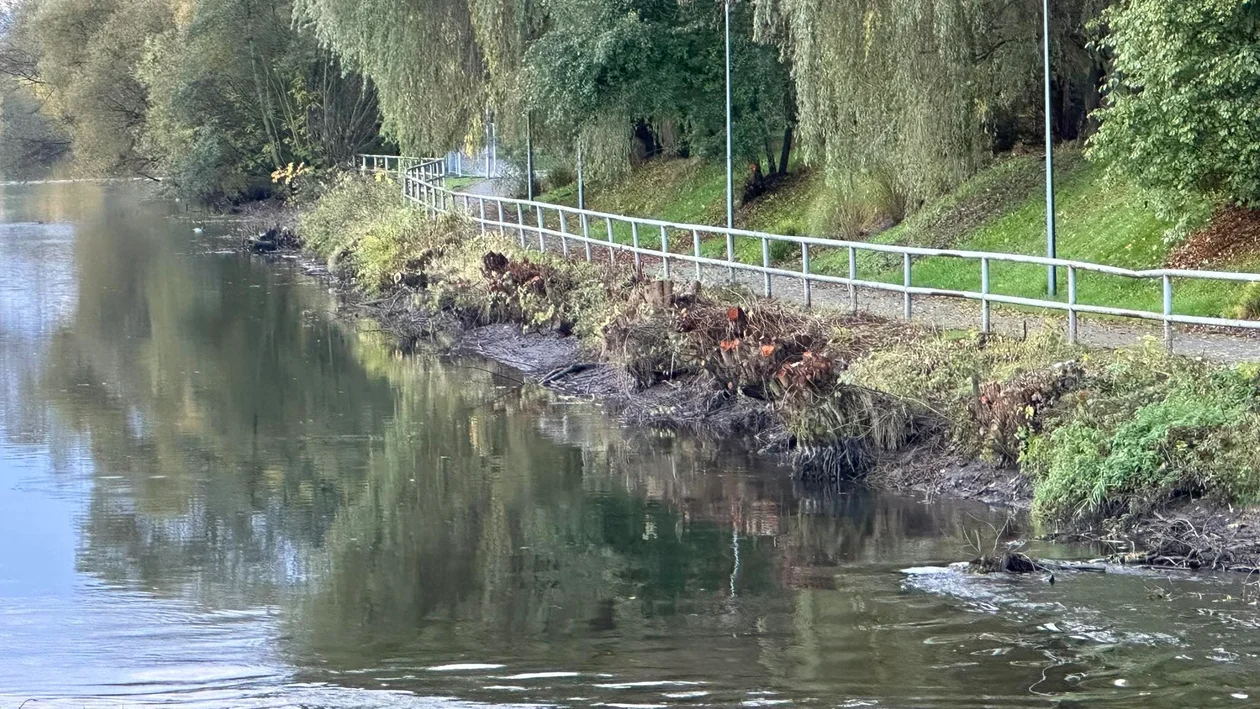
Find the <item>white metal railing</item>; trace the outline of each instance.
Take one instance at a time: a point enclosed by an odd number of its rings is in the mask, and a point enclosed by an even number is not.
[[[913,296],[943,296],[981,302],[981,332],[990,332],[993,303],[1067,312],[1068,340],[1077,342],[1079,314],[1092,314],[1163,322],[1165,342],[1171,347],[1175,323],[1260,330],[1260,321],[1177,314],[1173,307],[1174,280],[1260,283],[1260,274],[1173,269],[1134,270],[1087,262],[1007,253],[925,248],[784,235],[619,215],[535,201],[461,192],[446,188],[447,160],[360,155],[360,169],[398,172],[405,197],[432,214],[461,211],[485,230],[496,227],[501,233],[516,232],[522,248],[548,249],[548,239],[559,239],[561,252],[568,257],[572,241],[583,246],[586,261],[592,260],[592,247],[605,248],[614,262],[618,251],[632,253],[637,266],[646,258],[659,259],[664,277],[671,278],[671,262],[694,264],[697,280],[706,266],[724,268],[732,278],[737,270],[762,274],[764,296],[771,297],[774,277],[800,280],[805,305],[811,305],[813,283],[847,286],[851,310],[858,310],[857,289],[863,288],[902,293],[904,318],[912,319]],[[1158,312],[1087,304],[1078,301],[1078,276],[1083,273],[1153,281],[1162,284],[1162,310]],[[1068,285],[1066,302],[992,293],[990,274],[993,263],[1019,263],[1064,268]],[[954,290],[913,285],[913,260],[930,257],[945,257],[973,263],[980,270],[980,291]],[[901,256],[902,280],[894,283],[858,278],[857,256],[861,251]],[[847,250],[847,276],[840,276],[811,271],[811,251],[815,249]],[[788,243],[799,253],[800,271],[774,266],[771,261],[771,243]],[[735,238],[748,238],[761,241],[761,264],[751,264],[735,260]],[[701,256],[701,243],[705,235],[725,236],[726,259]],[[631,237],[628,244],[615,240],[614,225],[628,225]],[[674,251],[681,239],[690,239],[691,253]],[[569,231],[570,218],[580,231]],[[598,228],[602,224],[603,238],[597,238]]]

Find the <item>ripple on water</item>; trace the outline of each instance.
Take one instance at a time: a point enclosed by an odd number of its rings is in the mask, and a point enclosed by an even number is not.
[[[502,664],[480,663],[455,663],[449,664],[426,667],[425,670],[431,672],[460,672],[483,671],[501,669],[506,666]]]

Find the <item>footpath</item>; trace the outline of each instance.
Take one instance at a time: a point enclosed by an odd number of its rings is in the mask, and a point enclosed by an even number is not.
[[[1232,330],[1225,331],[1181,325],[1176,327],[1172,348],[1176,354],[1226,363],[1260,362],[1260,331]],[[1081,315],[1078,319],[1078,341],[1084,346],[1102,349],[1115,349],[1138,346],[1149,339],[1163,340],[1163,323]],[[979,302],[943,297],[915,296],[912,302],[912,318],[914,322],[944,329],[976,330],[980,327],[981,307]],[[990,329],[997,334],[1019,337],[1047,327],[1067,331],[1067,317],[1057,313],[1037,314],[995,304],[992,308]],[[857,304],[860,311],[893,320],[904,319],[903,294],[860,287],[857,291]],[[813,282],[811,300],[813,306],[834,309],[851,308],[847,286]],[[775,276],[771,280],[772,296],[789,302],[806,303],[801,279]],[[482,180],[459,190],[472,195],[505,196],[501,180]],[[737,269],[734,281],[756,295],[764,291],[764,275]],[[730,284],[728,269],[707,267],[700,270],[700,281],[706,285]],[[695,277],[694,265],[679,263],[674,265],[674,279],[683,280]],[[609,259],[605,247],[592,246],[593,258]],[[643,257],[643,265],[659,267],[660,257]],[[548,250],[560,251],[559,239],[548,238]],[[583,248],[570,252],[570,258],[582,258]],[[622,251],[618,259],[629,255]]]

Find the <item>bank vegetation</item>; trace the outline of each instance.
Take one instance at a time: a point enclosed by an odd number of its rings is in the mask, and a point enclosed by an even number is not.
[[[1260,366],[1224,366],[1167,354],[1159,343],[1123,351],[1091,351],[1069,345],[1050,328],[1022,339],[929,329],[826,310],[808,310],[738,291],[655,281],[631,264],[590,263],[519,249],[513,240],[450,216],[433,221],[400,201],[396,184],[348,176],[301,216],[300,228],[307,247],[327,260],[333,272],[371,299],[398,298],[432,331],[446,328],[462,332],[505,322],[522,331],[578,340],[583,359],[611,364],[622,374],[621,385],[634,392],[682,386],[688,398],[703,397],[716,420],[719,409],[750,402],[768,413],[741,432],[793,458],[800,475],[831,483],[858,479],[899,489],[941,489],[945,467],[971,460],[973,474],[994,477],[1016,470],[1022,481],[1008,502],[1030,502],[1035,515],[1051,525],[1080,530],[1149,522],[1154,514],[1194,502],[1222,507],[1251,505],[1260,497]]]

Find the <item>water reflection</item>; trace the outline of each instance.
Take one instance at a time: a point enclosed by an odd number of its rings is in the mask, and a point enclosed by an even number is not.
[[[0,697],[71,706],[115,706],[162,702],[212,706],[429,706],[445,698],[488,703],[745,705],[1044,706],[1075,700],[1090,706],[1179,706],[1256,694],[1250,629],[1260,621],[1235,579],[1190,584],[1151,577],[1007,580],[902,575],[901,568],[964,558],[976,530],[986,537],[1007,521],[1002,511],[861,494],[814,494],[796,488],[786,473],[720,444],[620,430],[585,402],[560,401],[476,363],[398,356],[377,335],[336,324],[331,296],[290,263],[271,267],[227,249],[226,241],[191,236],[191,218],[130,184],[0,187],[0,331],[0,639]],[[1146,590],[1157,584],[1170,589],[1157,603]]]

